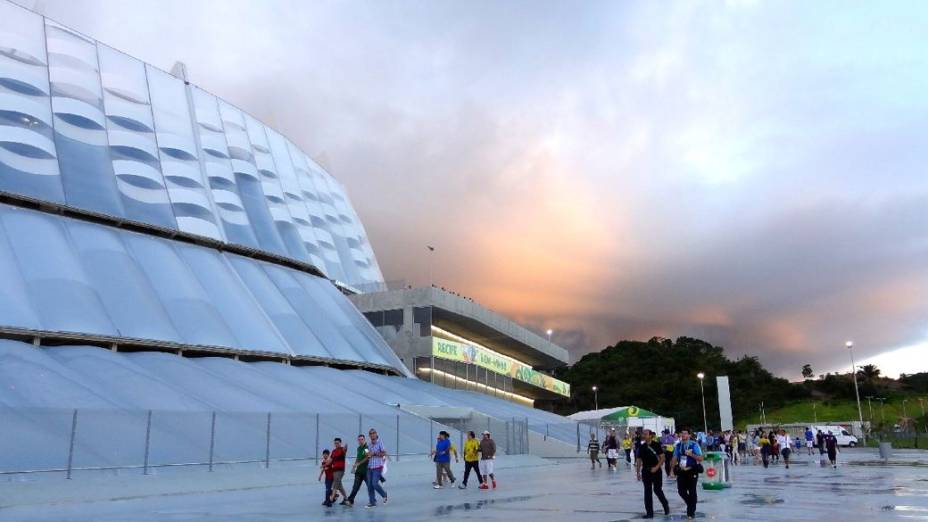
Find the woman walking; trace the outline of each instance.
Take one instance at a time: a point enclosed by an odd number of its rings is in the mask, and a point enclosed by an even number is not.
[[[606,458],[609,471],[615,470],[618,456],[618,441],[613,427],[602,446],[606,453]]]
[[[771,448],[771,444],[769,439],[765,433],[761,431],[759,438],[758,445],[760,449],[760,454],[762,462],[764,468],[768,468],[769,464],[769,457]]]

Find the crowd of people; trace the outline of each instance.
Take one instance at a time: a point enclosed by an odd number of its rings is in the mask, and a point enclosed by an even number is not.
[[[752,463],[767,468],[782,461],[788,470],[793,451],[800,451],[804,446],[811,457],[817,447],[823,463],[826,454],[831,466],[837,467],[838,442],[833,432],[814,432],[808,427],[801,436],[793,437],[784,429],[756,430],[749,434],[743,431],[699,432],[692,436],[688,429],[673,433],[665,429],[660,436],[648,429],[637,428],[633,433],[628,431],[620,438],[614,427],[602,442],[592,433],[587,447],[592,469],[602,468],[600,454],[604,453],[609,471],[617,471],[623,452],[626,466],[635,469],[637,479],[643,483],[646,518],[654,518],[653,497],[657,497],[666,516],[670,514],[669,503],[663,491],[663,477],[676,481],[678,494],[685,504],[688,519],[695,517],[698,479],[703,470],[703,458],[706,451],[725,452],[733,465]],[[369,440],[362,434],[358,435],[355,459],[350,469],[354,478],[350,494],[343,483],[348,461],[348,451],[340,438],[333,439],[334,449],[324,449],[321,457],[319,480],[325,480],[324,506],[331,507],[342,497],[341,505],[352,506],[362,486],[367,486],[369,508],[376,507],[378,494],[385,505],[389,500],[384,486],[389,454],[374,428],[368,431]],[[483,431],[480,441],[472,430],[463,445],[464,472],[458,489],[466,489],[472,473],[482,491],[497,487],[494,465],[496,445],[489,431]],[[429,456],[435,465],[435,479],[432,484],[435,489],[443,489],[446,480],[451,488],[457,480],[450,462],[459,463],[460,456],[447,431],[440,431]]]
[[[693,438],[687,429],[674,433],[665,429],[660,436],[648,429],[637,428],[634,433],[627,431],[621,438],[612,427],[601,443],[595,434],[591,434],[587,449],[592,469],[602,468],[600,454],[604,451],[609,471],[617,471],[620,449],[624,450],[626,465],[630,468],[634,464],[637,479],[643,483],[644,490],[645,518],[654,518],[653,497],[657,496],[666,516],[671,512],[662,488],[664,476],[676,481],[678,494],[686,505],[687,518],[695,517],[698,477],[703,471],[702,460],[706,451],[725,452],[733,465],[755,464],[767,467],[782,462],[788,470],[792,454],[805,447],[810,457],[817,448],[823,465],[825,456],[832,467],[837,468],[838,440],[831,431],[814,433],[808,426],[801,436],[792,437],[785,429],[755,430],[750,434],[744,431],[698,432]]]
[[[354,479],[351,492],[347,493],[343,483],[348,460],[348,451],[340,437],[333,440],[334,450],[324,449],[319,462],[320,473],[318,478],[320,482],[324,480],[325,490],[323,506],[331,507],[342,497],[340,505],[352,507],[362,486],[366,485],[368,494],[367,509],[376,507],[378,494],[385,505],[389,500],[383,485],[386,481],[388,453],[376,430],[372,428],[368,431],[369,441],[363,433],[358,435],[355,459],[351,469]],[[479,442],[474,432],[470,431],[464,444],[463,455],[465,464],[463,480],[458,489],[466,489],[472,472],[481,490],[496,489],[497,484],[494,466],[496,455],[496,444],[489,431],[484,431]],[[456,480],[451,465],[451,459],[459,463],[458,450],[450,439],[450,434],[444,430],[439,432],[436,443],[429,455],[435,465],[436,478],[432,484],[435,489],[441,489],[446,479],[452,487]]]

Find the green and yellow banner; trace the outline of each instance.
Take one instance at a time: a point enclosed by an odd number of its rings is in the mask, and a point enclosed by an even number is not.
[[[530,366],[508,357],[477,346],[449,340],[433,336],[433,357],[472,364],[512,378],[544,389],[566,397],[570,397],[570,385],[564,382],[537,371]]]

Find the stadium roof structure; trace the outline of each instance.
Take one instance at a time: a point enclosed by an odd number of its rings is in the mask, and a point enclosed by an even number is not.
[[[527,440],[529,429],[573,445],[576,428],[562,417],[468,391],[446,389],[418,380],[340,289],[380,283],[384,280],[364,229],[341,184],[292,142],[245,112],[178,77],[129,56],[7,0],[0,0],[0,278],[0,426],[0,474],[44,471],[67,464],[67,468],[109,469],[148,466],[150,458],[167,466],[201,464],[208,448],[210,470],[215,454],[230,462],[314,457],[308,438],[353,437],[365,424],[393,434],[392,445],[423,453],[432,444],[432,428],[448,428],[402,405],[475,411],[514,439]]]

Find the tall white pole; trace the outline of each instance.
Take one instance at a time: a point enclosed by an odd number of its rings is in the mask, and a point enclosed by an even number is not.
[[[852,365],[852,372],[857,405],[862,436],[864,444],[866,444],[866,434],[863,421],[861,404],[856,373],[856,366],[853,354],[853,342],[847,341],[846,346],[850,354]]]
[[[697,376],[699,380],[701,392],[703,413],[704,419],[704,433],[708,434],[707,423],[707,419],[705,398],[703,381],[704,375],[701,371]]]

